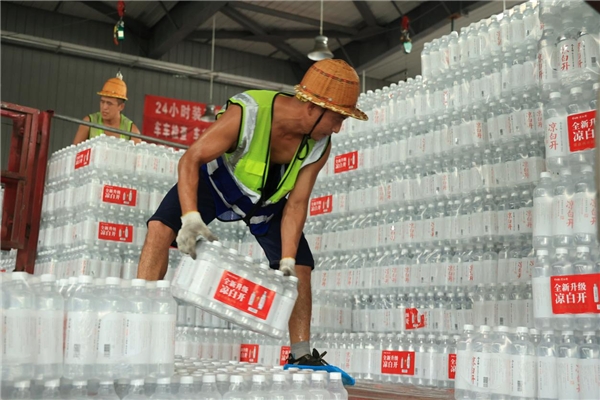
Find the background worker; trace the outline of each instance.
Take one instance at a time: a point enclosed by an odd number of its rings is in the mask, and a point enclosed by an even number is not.
[[[264,90],[253,90],[236,95],[228,101],[226,110],[183,155],[178,166],[178,184],[172,188],[148,223],[148,231],[138,267],[138,278],[149,280],[163,279],[167,269],[169,245],[176,239],[179,250],[195,258],[197,237],[203,237],[210,241],[217,239],[206,225],[216,218],[223,221],[243,220],[264,250],[272,268],[279,269],[287,275],[293,274],[298,277],[298,297],[289,321],[289,329],[292,355],[289,362],[300,365],[325,365],[318,352],[310,349],[310,326],[312,303],[310,280],[315,261],[303,233],[311,193],[318,174],[326,162],[331,149],[330,135],[339,131],[344,120],[349,116],[362,120],[368,119],[356,106],[360,90],[359,80],[355,70],[342,60],[325,60],[313,64],[295,90],[295,96]]]
[[[127,87],[124,81],[119,77],[107,79],[101,91],[97,93],[100,97],[100,111],[86,116],[82,119],[85,121],[118,129],[139,134],[140,132],[136,125],[128,118],[122,114],[127,100]],[[77,144],[89,139],[96,137],[102,134],[118,137],[138,143],[140,139],[131,138],[127,135],[110,132],[84,125],[80,125],[74,139],[73,144]]]

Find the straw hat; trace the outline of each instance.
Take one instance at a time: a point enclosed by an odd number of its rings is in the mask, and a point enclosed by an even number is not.
[[[355,118],[364,121],[368,120],[367,115],[358,109],[356,105],[360,91],[359,78],[355,70],[344,61],[336,59],[328,59],[314,63],[305,74],[300,84],[295,86],[296,97],[301,100],[311,102],[319,106],[333,111],[337,113]]]
[[[98,95],[108,97],[116,98],[124,100],[128,100],[127,97],[127,87],[125,83],[122,79],[118,78],[109,78],[105,83],[101,91],[97,93]]]

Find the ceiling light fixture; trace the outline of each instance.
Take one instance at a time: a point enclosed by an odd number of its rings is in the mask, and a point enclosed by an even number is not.
[[[200,121],[210,122],[214,122],[216,120],[215,107],[213,103],[213,92],[214,70],[215,47],[216,25],[216,17],[213,16],[212,36],[211,49],[211,65],[210,78],[209,99],[209,103],[206,107],[205,113],[200,119]]]
[[[314,61],[318,61],[333,58],[333,53],[329,50],[327,42],[328,42],[328,38],[323,35],[323,0],[321,0],[320,19],[320,27],[319,36],[315,36],[315,45],[312,51],[308,54],[308,58]]]

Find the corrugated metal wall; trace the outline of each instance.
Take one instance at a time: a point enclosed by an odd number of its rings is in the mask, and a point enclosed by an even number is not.
[[[51,109],[61,114],[80,118],[99,109],[99,99],[95,92],[100,90],[105,80],[116,75],[118,65],[6,44],[1,44],[1,67],[2,73],[1,100],[41,109]],[[113,51],[117,48],[112,42],[112,26],[9,3],[1,2],[1,24],[3,30],[20,33]],[[141,128],[142,124],[144,95],[151,94],[195,101],[208,102],[209,82],[192,79],[177,78],[170,74],[125,67],[121,69],[128,87],[128,100],[124,113]],[[289,84],[295,84],[298,80],[289,62],[217,47],[214,70],[244,76]],[[210,69],[210,46],[192,42],[181,42],[161,58],[165,61]],[[53,123],[50,151],[55,151],[70,144],[77,129],[76,125],[54,119]],[[247,88],[215,83],[213,97],[215,104],[223,104],[227,98]],[[10,139],[8,122],[3,119],[2,124],[1,152],[2,168],[6,167]],[[133,39],[124,43],[123,51],[129,54],[143,56]],[[383,82],[368,79],[367,88],[383,87]]]

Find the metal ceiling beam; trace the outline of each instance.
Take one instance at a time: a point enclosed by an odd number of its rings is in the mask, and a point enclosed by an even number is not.
[[[360,0],[353,0],[354,5],[361,15],[368,26],[377,26],[378,24],[376,18],[366,1]]]
[[[315,30],[291,30],[273,29],[268,31],[267,36],[254,35],[251,31],[245,30],[216,30],[216,37],[219,39],[233,39],[255,41],[268,41],[268,39],[277,38],[281,41],[285,41],[287,39],[313,39],[316,35]],[[212,38],[212,31],[208,30],[198,30],[189,35],[187,39],[194,40],[203,40]],[[324,31],[325,35],[330,38],[350,38],[354,36],[343,32],[331,31]]]
[[[368,40],[356,40],[345,45],[345,49],[357,66],[356,70],[360,72],[368,69],[389,56],[403,50],[399,38],[401,17],[386,25],[384,33],[373,36]],[[422,3],[406,14],[410,19],[411,28],[414,33],[411,37],[413,41],[432,32],[448,23],[448,12],[441,1],[428,1]],[[487,4],[487,1],[463,1],[459,2],[448,2],[444,4],[454,13],[467,12],[472,11]],[[343,54],[340,48],[334,52],[334,58],[342,58]]]
[[[272,45],[274,47],[290,57],[292,60],[302,64],[308,64],[308,60],[306,56],[287,43],[281,41],[277,38],[270,36],[263,27],[253,20],[245,15],[240,11],[229,6],[221,8],[221,12],[244,28],[247,29],[255,35],[258,36],[264,37],[265,41]]]
[[[224,6],[226,5],[227,1],[180,1],[169,12],[169,16],[165,15],[154,27],[152,31],[151,43],[149,57],[154,58],[159,58],[176,45],[188,37],[192,32],[209,19]]]
[[[101,1],[80,1],[80,3],[110,18],[116,22],[119,21],[119,18],[117,9]],[[144,24],[137,20],[129,16],[125,15],[123,19],[125,23],[125,28],[137,36],[142,39],[147,39],[151,37],[150,31]]]
[[[239,1],[230,2],[230,6],[235,8],[272,16],[313,26],[318,27],[320,26],[320,20],[306,17],[299,15],[285,12],[265,7],[260,6],[250,3]],[[355,34],[359,31],[354,28],[341,25],[324,21],[323,22],[323,28],[335,31],[344,32],[351,35]],[[316,30],[314,36],[318,34]]]

